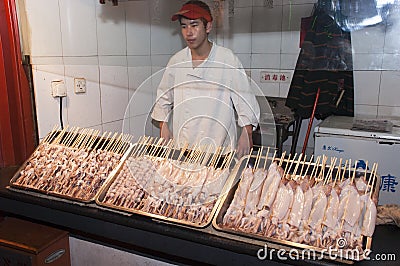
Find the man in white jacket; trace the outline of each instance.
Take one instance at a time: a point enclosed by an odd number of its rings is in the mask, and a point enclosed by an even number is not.
[[[209,7],[201,1],[189,1],[183,5],[179,11],[171,17],[173,21],[179,20],[183,37],[186,42],[187,47],[178,52],[170,59],[157,91],[157,99],[152,114],[153,119],[160,122],[161,137],[167,140],[173,138],[181,147],[184,143],[206,145],[212,145],[216,147],[228,147],[236,150],[239,158],[248,153],[253,145],[252,138],[252,132],[258,125],[260,109],[254,94],[251,90],[249,80],[240,61],[232,51],[216,44],[207,38],[212,28],[212,17]],[[237,141],[237,130],[236,123],[242,128],[240,136]],[[168,123],[171,117],[173,121],[172,126],[172,133],[169,128]]]

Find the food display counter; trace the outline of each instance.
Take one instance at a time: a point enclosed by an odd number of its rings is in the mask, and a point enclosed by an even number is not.
[[[176,149],[172,144],[160,145],[160,140],[145,138],[130,146],[128,138],[123,136],[107,139],[85,132],[72,131],[53,133],[42,143],[31,157],[21,167],[0,170],[0,210],[6,214],[33,220],[66,230],[73,236],[173,263],[192,264],[243,265],[252,264],[335,265],[339,263],[367,265],[383,255],[387,260],[384,265],[396,262],[397,250],[389,250],[398,243],[399,229],[392,226],[375,227],[375,205],[378,197],[379,179],[374,165],[371,171],[354,169],[351,164],[336,163],[336,159],[318,158],[315,163],[300,156],[276,157],[267,150],[264,155],[261,148],[256,155],[246,156],[234,164],[233,154],[218,150],[213,152],[190,149]],[[43,165],[50,165],[59,158],[74,153],[81,155],[84,150],[83,161],[102,160],[104,149],[108,152],[119,152],[124,159],[108,170],[99,163],[88,172],[86,167],[77,167],[70,171],[59,166],[52,167],[34,166],[43,157],[49,157]],[[335,221],[341,225],[335,235],[329,230],[332,218],[322,214],[332,209],[332,194],[345,198],[345,205],[338,208],[341,215]],[[372,249],[373,253],[355,259],[322,249],[340,247],[339,251]],[[312,190],[316,196],[305,220],[300,220],[298,209],[307,206],[304,195]],[[271,200],[259,206],[257,199],[265,191]],[[85,194],[79,191],[90,191],[96,196],[87,200],[76,196]],[[100,181],[95,178],[106,169],[109,174],[102,177]],[[44,148],[49,148],[45,155],[37,157]],[[59,188],[64,182],[68,183],[67,189]],[[349,244],[344,246],[337,238]],[[94,183],[96,191],[91,191]],[[354,200],[360,201],[355,206]],[[101,145],[100,151],[95,149]],[[103,185],[96,185],[101,181]]]
[[[262,241],[254,240],[254,245],[243,242],[243,237],[236,236],[214,230],[212,226],[200,229],[177,225],[139,215],[121,215],[120,213],[100,208],[93,205],[81,205],[64,200],[51,198],[42,198],[27,194],[15,192],[6,188],[18,167],[0,169],[0,210],[6,214],[18,216],[68,230],[72,236],[80,237],[90,241],[114,247],[134,253],[141,254],[169,262],[186,264],[241,265],[264,265],[268,263],[303,265],[337,265],[339,261],[321,260],[291,260],[289,256],[279,258],[277,252],[272,252],[271,259],[259,260],[256,253],[261,249],[265,249],[265,244],[271,250],[279,251],[282,246]],[[396,226],[390,225],[376,227],[372,244],[371,259],[378,255],[386,255],[395,254],[396,258],[400,258],[398,247],[400,243],[400,230]],[[354,265],[376,265],[376,259],[357,262]],[[383,265],[398,265],[398,261],[385,261]]]

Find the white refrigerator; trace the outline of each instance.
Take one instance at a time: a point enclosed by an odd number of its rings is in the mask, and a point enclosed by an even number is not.
[[[322,155],[346,159],[357,160],[361,163],[368,161],[368,168],[371,169],[373,163],[378,163],[378,170],[377,172],[381,179],[378,205],[389,204],[400,204],[400,120],[390,119],[377,119],[361,117],[330,116],[315,127],[314,132],[315,141],[314,152],[315,157]]]

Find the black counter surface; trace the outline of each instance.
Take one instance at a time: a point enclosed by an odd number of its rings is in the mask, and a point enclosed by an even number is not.
[[[69,231],[72,236],[137,254],[176,264],[195,265],[199,264],[220,265],[281,265],[285,264],[296,265],[338,265],[344,261],[330,260],[293,260],[295,253],[291,256],[277,252],[283,247],[275,244],[238,236],[215,230],[211,225],[205,228],[194,228],[165,222],[139,215],[130,215],[105,209],[94,204],[82,204],[51,197],[45,197],[13,191],[7,188],[11,178],[19,167],[0,168],[0,210],[5,215],[14,216],[53,226]],[[353,263],[357,265],[400,265],[400,229],[394,225],[376,226],[372,244],[372,252],[369,260]],[[259,259],[257,254],[264,256],[267,249],[267,257],[263,260]],[[383,258],[390,259],[383,262]]]

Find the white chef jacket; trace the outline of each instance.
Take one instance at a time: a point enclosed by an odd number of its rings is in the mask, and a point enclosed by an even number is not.
[[[169,61],[157,91],[157,98],[152,114],[153,120],[168,122],[172,116],[172,131],[174,140],[181,148],[183,144],[213,145],[215,147],[229,147],[235,150],[237,139],[237,131],[235,113],[237,113],[237,122],[240,127],[252,124],[254,129],[258,124],[260,113],[259,105],[254,95],[251,91],[249,80],[239,59],[228,49],[213,43],[208,58],[195,68],[192,67],[191,50],[187,47],[175,54]]]

